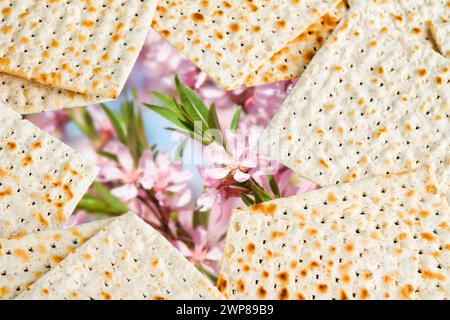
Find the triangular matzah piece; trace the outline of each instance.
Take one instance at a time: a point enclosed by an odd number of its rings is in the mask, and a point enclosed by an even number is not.
[[[24,236],[0,239],[0,299],[12,299],[18,295],[72,252],[105,226],[111,220],[101,220],[65,229],[53,229],[29,234]]]
[[[341,1],[337,0],[272,1],[259,0],[253,1],[230,0],[225,1],[178,0],[162,1],[158,4],[153,26],[161,35],[222,86],[226,89],[235,89],[243,86],[246,77],[255,71],[289,43],[295,39],[310,26],[335,7]]]
[[[218,288],[229,298],[246,299],[410,299],[437,299],[448,298],[450,294],[450,245],[449,207],[445,197],[438,188],[437,181],[428,170],[421,169],[401,174],[361,180],[348,184],[325,188],[292,197],[258,205],[246,211],[239,211],[234,214],[227,237]]]
[[[436,52],[418,42],[413,42],[391,27],[391,22],[374,13],[353,11],[348,19],[342,22],[338,30],[315,57],[290,95],[283,104],[280,111],[260,138],[260,148],[263,153],[279,160],[307,179],[324,186],[353,181],[357,179],[413,169],[428,164],[436,164],[437,175],[445,191],[450,199],[450,127],[449,117],[450,85],[449,81],[450,69],[449,61]]]
[[[278,52],[267,61],[255,72],[246,77],[245,82],[245,86],[254,86],[292,79],[300,77],[303,72],[316,53],[322,47],[326,40],[335,29],[340,21],[345,15],[347,11],[347,4],[343,1],[337,5],[335,9],[331,12],[322,17],[299,36],[295,39],[287,44],[283,49]]]
[[[432,33],[437,45],[438,46],[441,53],[448,58],[450,58],[450,22],[441,23],[439,22],[431,22],[430,26]]]
[[[161,235],[133,213],[129,213],[113,221],[31,286],[30,290],[19,295],[16,299],[133,299],[137,300],[150,299],[222,299],[221,295],[214,286]]]
[[[107,0],[91,1],[76,0],[71,2],[44,0],[24,0],[22,1],[2,1],[0,5],[0,72],[9,74],[56,88],[83,94],[108,98],[117,98],[122,89],[146,37],[154,12],[156,0],[111,1]]]
[[[96,166],[69,147],[38,128],[28,121],[22,120],[20,115],[4,105],[0,105],[0,237],[4,237],[61,226],[72,213],[77,204],[92,183],[98,171]]]

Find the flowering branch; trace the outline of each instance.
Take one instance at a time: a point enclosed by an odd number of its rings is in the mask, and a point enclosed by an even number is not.
[[[262,185],[248,174],[257,164],[258,156],[250,155],[251,150],[237,150],[248,147],[243,145],[233,137],[238,131],[242,108],[237,108],[230,125],[229,135],[223,131],[219,122],[216,108],[214,104],[208,108],[199,96],[187,86],[181,83],[176,75],[175,80],[178,99],[169,97],[159,92],[153,92],[163,105],[143,104],[147,107],[174,124],[177,128],[167,128],[191,138],[207,146],[211,150],[209,160],[220,165],[215,171],[221,181],[215,188],[225,190],[228,196],[241,197],[245,204],[252,205],[270,200],[281,196],[275,179],[271,179],[270,191],[266,190]],[[235,142],[233,147],[226,144],[230,142]],[[180,147],[181,152],[184,146],[184,142]],[[227,136],[232,137],[227,140]]]

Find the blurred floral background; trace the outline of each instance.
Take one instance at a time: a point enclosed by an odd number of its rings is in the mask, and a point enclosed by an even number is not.
[[[97,180],[80,203],[69,224],[74,225],[101,218],[120,215],[130,210],[134,211],[162,234],[204,273],[214,281],[217,275],[229,220],[233,209],[316,189],[315,185],[300,179],[289,170],[256,153],[256,139],[277,111],[280,105],[296,82],[290,81],[226,92],[219,87],[202,72],[161,38],[155,31],[151,30],[143,50],[120,99],[110,103],[69,110],[50,112],[27,117],[36,125],[61,139],[98,164],[101,170]]]

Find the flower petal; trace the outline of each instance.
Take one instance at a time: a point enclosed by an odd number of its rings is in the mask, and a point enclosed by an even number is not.
[[[229,155],[226,151],[224,147],[215,142],[214,142],[204,148],[204,154],[209,162],[213,164],[224,165],[230,164],[232,161]]]
[[[124,184],[126,185],[112,189],[111,192],[113,195],[127,202],[137,197],[138,191],[136,187],[134,185],[130,184]]]
[[[207,176],[211,178],[220,180],[224,178],[229,174],[231,170],[227,168],[223,168],[218,167],[214,168],[208,168],[204,170],[204,171]]]
[[[235,174],[234,175],[234,179],[238,182],[244,182],[250,179],[250,175],[239,170],[236,170]]]

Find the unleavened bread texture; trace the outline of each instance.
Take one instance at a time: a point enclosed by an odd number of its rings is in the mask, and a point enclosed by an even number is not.
[[[22,114],[31,114],[60,109],[84,106],[92,104],[105,102],[111,100],[110,98],[103,98],[99,96],[85,95],[62,89],[55,88],[18,77],[9,75],[4,73],[0,73],[0,97],[9,107]]]
[[[296,196],[258,205],[245,211],[234,212],[227,237],[218,286],[227,298],[240,299],[448,299],[450,292],[450,243],[449,206],[434,177],[428,170],[422,169],[395,175],[361,180],[348,184],[321,189]]]
[[[77,249],[58,265],[33,284],[30,290],[19,295],[16,299],[100,299],[104,300],[119,299],[145,300],[150,299],[222,299],[221,295],[216,288],[159,233],[134,214],[130,213],[115,220]]]
[[[226,89],[235,89],[243,86],[246,78],[297,37],[327,13],[331,12],[341,0],[274,1],[263,0],[249,1],[234,0],[222,1],[181,0],[159,1],[152,26],[173,45],[221,85]]]
[[[4,237],[58,227],[62,225],[72,213],[78,203],[93,181],[98,171],[96,166],[69,147],[38,128],[28,121],[22,120],[20,115],[4,105],[0,105],[0,237]]]
[[[326,14],[322,17],[294,40],[290,42],[255,71],[251,73],[245,78],[245,86],[254,86],[292,79],[300,77],[303,72],[316,53],[322,47],[326,40],[336,28],[340,20],[346,15],[348,7],[344,1],[339,3],[333,11]]]
[[[143,44],[153,17],[156,0],[131,0],[127,1],[111,0],[88,1],[84,0],[67,1],[41,0],[9,0],[0,2],[0,72],[41,83],[55,88],[67,90],[82,94],[111,98],[117,98],[121,91]]]
[[[322,186],[333,185],[358,179],[413,169],[428,164],[434,164],[443,189],[450,199],[450,156],[449,152],[450,142],[449,110],[450,86],[449,82],[450,62],[439,54],[421,43],[412,41],[391,27],[391,22],[374,13],[366,12],[362,14],[355,10],[341,25],[313,60],[294,89],[260,139],[260,150],[265,154],[277,159],[304,177]]]
[[[436,49],[430,26],[443,23],[450,21],[450,0],[350,0],[349,3],[351,7],[371,11],[375,8],[385,19],[389,19],[394,27],[413,39],[420,41],[431,48]]]
[[[101,220],[65,229],[52,229],[17,237],[0,239],[0,299],[12,299],[23,291],[34,282],[60,262],[70,253],[99,231],[111,221],[109,220]]]
[[[448,58],[450,58],[450,21],[446,22],[431,22],[430,26],[432,34],[441,53]]]

